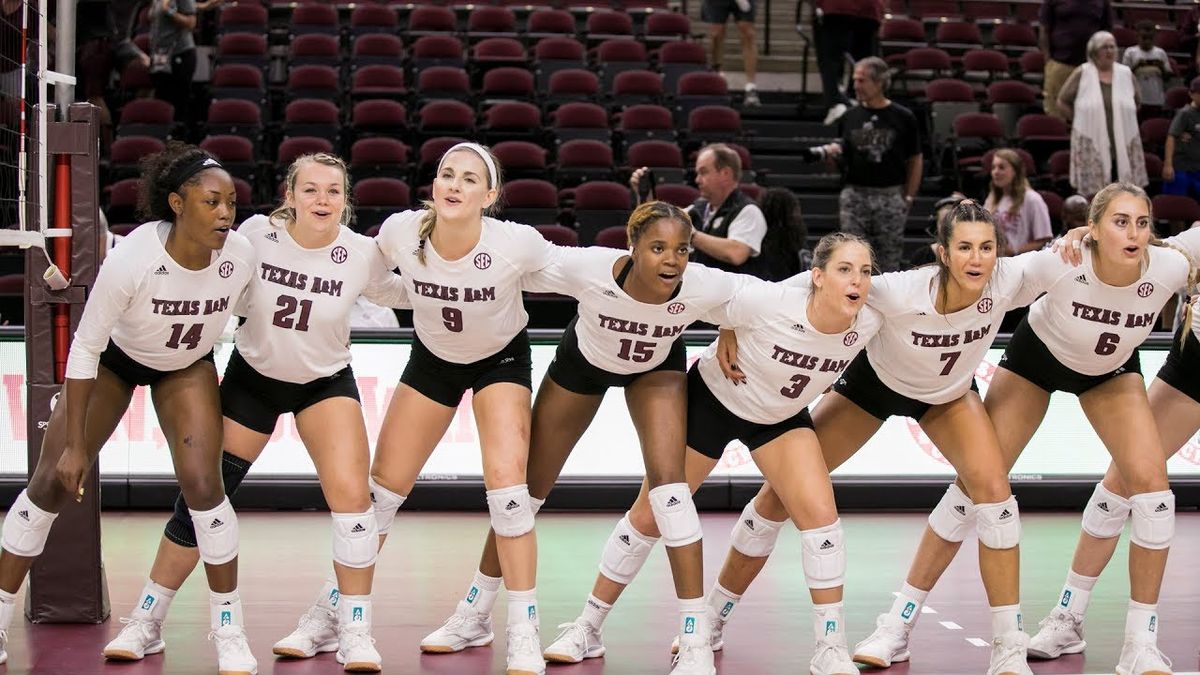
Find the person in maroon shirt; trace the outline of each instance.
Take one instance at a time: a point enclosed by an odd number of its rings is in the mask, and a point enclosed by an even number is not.
[[[1091,36],[1100,30],[1111,30],[1114,24],[1111,0],[1046,0],[1041,6],[1039,18],[1040,25],[1039,46],[1045,57],[1044,78],[1044,107],[1047,114],[1059,117],[1064,117],[1056,104],[1059,92],[1072,71],[1086,60],[1086,45]]]

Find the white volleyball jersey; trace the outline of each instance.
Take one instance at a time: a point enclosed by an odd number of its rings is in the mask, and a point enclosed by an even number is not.
[[[1121,366],[1148,336],[1164,303],[1186,284],[1189,270],[1188,260],[1180,252],[1164,247],[1149,247],[1149,262],[1138,281],[1123,287],[1110,286],[1101,281],[1094,272],[1092,255],[1085,253],[1082,264],[1077,267],[1059,261],[1060,272],[1046,294],[1031,305],[1028,321],[1030,326],[1059,362],[1078,373],[1094,376],[1106,374]]]
[[[630,297],[614,279],[613,269],[619,259],[628,253],[622,250],[596,247],[586,248],[555,247],[552,263],[525,277],[524,289],[535,292],[552,292],[574,297],[579,300],[576,328],[579,350],[590,364],[604,371],[621,375],[648,372],[663,362],[686,327],[695,321],[712,319],[709,313],[728,302],[737,288],[752,277],[728,273],[695,263],[686,266],[676,295],[663,304],[645,304]]]
[[[1187,253],[1192,264],[1200,263],[1200,228],[1193,227],[1167,239],[1166,241],[1178,247]],[[1193,305],[1191,315],[1191,330],[1200,340],[1200,307],[1196,307],[1196,298],[1193,298]]]
[[[351,362],[349,313],[360,293],[375,303],[390,307],[408,306],[406,289],[402,279],[388,268],[374,240],[342,226],[335,241],[321,248],[309,249],[300,246],[284,227],[272,225],[266,216],[256,215],[246,220],[238,230],[248,238],[257,255],[258,266],[247,292],[245,306],[237,308],[247,318],[234,335],[237,349],[247,363],[262,375],[281,381],[302,384],[335,374]]]
[[[1005,313],[1015,307],[1027,305],[1046,290],[1061,262],[1056,254],[1049,251],[1037,251],[998,259],[991,279],[977,302],[952,314],[939,314],[935,308],[939,290],[939,267],[931,266],[874,276],[866,302],[884,316],[884,327],[866,349],[868,360],[882,382],[898,394],[932,405],[953,401],[969,390],[976,370],[993,342]]]
[[[247,239],[236,231],[230,231],[222,248],[206,268],[191,271],[179,265],[163,247],[172,225],[164,221],[154,221],[138,227],[109,252],[100,269],[88,299],[70,350],[66,376],[75,379],[95,379],[100,357],[110,340],[140,365],[164,372],[175,371],[189,366],[212,350],[255,269],[255,254]]]
[[[413,210],[391,215],[383,224],[377,240],[388,264],[399,269],[405,280],[413,310],[415,331],[427,348],[442,360],[462,364],[473,363],[497,353],[527,326],[528,320],[521,293],[521,275],[546,267],[550,260],[552,247],[534,227],[485,217],[479,242],[469,253],[454,261],[443,260],[429,242],[425,242],[425,265],[417,259],[419,221],[424,211]]]
[[[727,319],[722,328],[734,328],[738,341],[738,366],[746,375],[746,382],[736,386],[723,375],[716,357],[716,341],[703,352],[697,366],[705,383],[723,406],[742,419],[761,424],[776,424],[796,415],[831,386],[863,347],[877,334],[883,322],[880,313],[864,306],[847,331],[831,334],[821,333],[809,322],[807,310],[811,289],[756,281],[743,287],[727,305]]]

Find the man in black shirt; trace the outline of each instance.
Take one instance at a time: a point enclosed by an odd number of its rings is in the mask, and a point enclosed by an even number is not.
[[[849,110],[842,119],[842,139],[829,144],[809,149],[814,157],[843,160],[845,186],[840,194],[839,211],[841,229],[867,238],[873,246],[879,270],[897,271],[902,263],[904,226],[908,211],[920,187],[923,165],[917,120],[910,110],[889,100],[884,94],[889,84],[888,66],[881,58],[869,57],[856,63],[853,77],[856,95],[861,105]]]

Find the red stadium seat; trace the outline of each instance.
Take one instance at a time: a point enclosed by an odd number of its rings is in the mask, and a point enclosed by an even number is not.
[[[397,136],[403,135],[408,126],[407,119],[407,112],[404,105],[395,101],[380,99],[363,100],[353,106],[351,117],[351,125],[356,134],[370,133]]]
[[[701,196],[698,190],[688,185],[678,184],[660,184],[655,186],[655,197],[659,200],[671,203],[682,208],[686,208],[694,203]]]
[[[509,67],[499,67],[488,71],[484,76],[480,94],[482,98],[487,100],[502,99],[509,99],[532,100],[535,96],[535,83],[533,74],[525,68]]]
[[[558,192],[554,185],[542,179],[519,179],[507,182],[504,191],[504,209],[500,215],[502,219],[539,226],[556,224],[558,216]],[[575,243],[570,245],[578,245],[578,239],[576,235]]]
[[[558,246],[574,247],[579,246],[579,238],[577,233],[572,229],[556,224],[536,225],[537,230],[547,241]]]
[[[627,249],[629,245],[627,237],[627,228],[620,225],[614,225],[606,228],[596,233],[594,240],[594,244],[598,246],[617,249]]]
[[[602,181],[609,180],[613,177],[614,159],[611,145],[600,141],[587,139],[566,140],[558,149],[557,158],[556,183],[561,186],[569,186],[578,184],[584,181]]]
[[[362,36],[370,34],[394,34],[398,29],[399,22],[395,10],[388,6],[377,4],[357,4],[352,11],[350,17],[350,31],[357,36]]]

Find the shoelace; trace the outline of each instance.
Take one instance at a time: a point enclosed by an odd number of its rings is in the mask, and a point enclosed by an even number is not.
[[[1056,612],[1050,614],[1038,624],[1040,629],[1048,629],[1056,632],[1075,631],[1076,627],[1075,621],[1068,615],[1060,614]]]
[[[339,643],[343,652],[348,653],[358,649],[367,649],[373,647],[376,641],[365,629],[353,628],[343,628],[339,636]]]
[[[844,645],[840,645],[834,643],[822,641],[818,641],[815,647],[813,661],[816,662],[819,658],[824,658],[826,653],[830,652],[834,652],[835,659],[837,655],[836,653],[839,647],[840,646],[844,649],[848,649]]]
[[[227,626],[212,632],[208,633],[208,639],[216,642],[218,653],[218,659],[222,656],[231,656],[241,660],[253,660],[244,630],[239,627],[233,628]]]
[[[1169,668],[1173,665],[1170,659],[1158,649],[1156,645],[1150,644],[1142,644],[1137,657],[1131,665],[1131,669],[1136,671],[1138,664],[1142,661],[1144,657],[1151,656],[1156,657]]]
[[[318,629],[324,628],[325,624],[329,624],[333,623],[332,619],[326,611],[316,607],[312,607],[298,620],[298,630],[307,628]]]
[[[701,649],[705,647],[694,645],[686,645],[681,642],[679,650],[672,662],[672,666],[692,666],[699,665],[701,657]]]
[[[582,625],[576,622],[569,622],[556,626],[561,631],[555,639],[556,643],[564,639],[568,639],[572,642],[573,646],[581,647],[581,651],[586,652],[589,646],[588,629]]]
[[[509,629],[507,637],[509,654],[531,653],[541,655],[540,646],[538,642],[537,633],[532,626],[523,624],[516,627]]]
[[[1004,668],[1010,661],[1017,660],[1021,663],[1025,662],[1022,645],[1018,643],[1006,645],[998,638],[993,641],[993,655],[992,664],[997,668]],[[993,670],[989,667],[989,674],[997,672],[1007,672],[1003,670]]]
[[[120,622],[125,625],[118,636],[118,638],[123,637],[133,637],[124,635],[128,632],[140,631],[141,635],[138,637],[147,638],[151,636],[150,632],[155,622],[151,619],[144,619],[133,617],[121,617]],[[142,642],[148,641],[144,638]]]
[[[456,631],[467,626],[472,623],[478,623],[479,618],[465,615],[456,612],[443,624],[443,629],[449,631]]]

